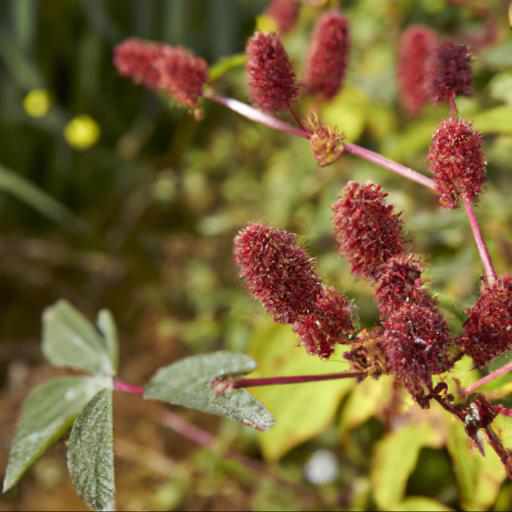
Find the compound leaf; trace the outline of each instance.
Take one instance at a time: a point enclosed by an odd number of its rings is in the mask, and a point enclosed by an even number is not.
[[[249,356],[223,351],[210,354],[188,357],[159,370],[149,383],[144,394],[144,398],[161,400],[171,404],[184,406],[189,408],[230,418],[259,430],[267,430],[273,426],[275,422],[271,414],[260,402],[244,389],[233,389],[229,387],[222,392],[216,391],[212,385],[214,381],[225,377],[242,375],[252,371],[256,368],[256,364]]]

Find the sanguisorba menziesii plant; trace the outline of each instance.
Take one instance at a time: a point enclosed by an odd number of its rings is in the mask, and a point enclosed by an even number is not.
[[[43,351],[50,363],[88,372],[91,376],[58,378],[33,390],[28,398],[12,446],[3,490],[11,488],[46,448],[72,426],[68,454],[69,472],[80,496],[97,510],[114,507],[114,478],[112,428],[112,390],[122,391],[231,418],[263,431],[273,426],[272,414],[244,388],[337,379],[366,379],[391,374],[423,409],[436,402],[463,424],[469,440],[483,452],[482,433],[512,477],[511,455],[492,425],[497,415],[510,412],[477,391],[481,385],[512,369],[509,364],[454,394],[447,390],[452,368],[465,354],[481,369],[512,348],[512,276],[497,276],[473,209],[485,181],[485,160],[481,135],[457,113],[456,96],[473,94],[472,74],[469,48],[443,39],[425,25],[406,28],[399,42],[397,75],[403,103],[410,114],[417,115],[429,101],[448,104],[449,114],[434,132],[428,156],[430,177],[358,145],[346,142],[343,134],[323,122],[314,110],[301,119],[294,108],[303,93],[308,99],[307,105],[318,105],[341,91],[350,57],[350,22],[340,11],[330,10],[321,15],[314,30],[300,81],[278,33],[257,32],[248,40],[246,69],[248,94],[255,107],[220,94],[210,82],[206,61],[183,48],[132,38],[117,45],[113,62],[120,74],[169,98],[197,114],[202,100],[214,102],[273,129],[309,140],[317,165],[328,165],[349,153],[428,188],[444,208],[464,207],[483,265],[482,292],[474,306],[468,310],[461,335],[452,333],[423,277],[424,264],[411,249],[412,236],[404,233],[402,214],[389,203],[386,192],[376,183],[348,182],[332,207],[333,239],[342,258],[346,259],[353,274],[372,285],[380,314],[379,324],[367,330],[359,326],[355,302],[321,280],[312,258],[297,242],[297,234],[251,221],[234,238],[234,258],[249,295],[259,301],[276,322],[290,324],[300,345],[313,356],[328,360],[340,345],[345,361],[345,371],[315,375],[243,377],[257,366],[248,356],[225,352],[185,358],[159,370],[144,388],[127,384],[117,379],[117,342],[113,320],[108,312],[102,310],[95,328],[70,305],[61,301],[44,312]],[[272,1],[266,14],[274,19],[281,35],[291,30],[299,13],[299,1]],[[288,115],[295,125],[275,116]]]

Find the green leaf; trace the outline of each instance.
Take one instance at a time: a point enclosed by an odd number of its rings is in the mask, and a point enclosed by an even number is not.
[[[74,422],[69,441],[68,456],[68,466],[72,481],[80,497],[90,506],[97,510],[113,510],[115,505],[114,457],[113,444],[112,389],[103,389],[97,393]]]
[[[99,374],[114,375],[115,363],[111,358],[112,351],[117,349],[111,348],[112,340],[108,342],[101,334],[82,314],[66,301],[61,300],[45,310],[43,316],[43,352],[48,361],[56,366],[64,366]],[[105,329],[105,319],[103,325]],[[111,338],[112,333],[108,333]]]
[[[109,310],[103,309],[99,311],[97,319],[97,325],[103,337],[102,340],[106,350],[109,355],[114,373],[116,373],[118,368],[119,352],[119,348],[117,328],[112,314]]]
[[[432,426],[430,421],[424,421],[420,424],[412,422],[400,427],[384,436],[376,445],[374,455],[371,476],[375,502],[381,510],[397,510],[398,505],[402,502],[405,493],[407,481],[415,467],[421,448],[425,446],[437,447],[440,443],[439,436]]]
[[[277,425],[270,431],[259,436],[260,445],[266,458],[270,460],[277,460],[294,447],[310,439],[314,438],[327,429],[332,422],[342,398],[354,385],[354,379],[346,379],[285,386],[262,387],[253,389],[254,395],[263,401],[274,413]],[[270,321],[265,321],[256,330],[251,342],[250,353],[259,363],[258,376],[316,374],[347,370],[346,363],[339,362],[340,356],[335,354],[328,362],[307,354],[303,348],[297,346],[297,336],[289,326],[276,324]]]
[[[474,116],[472,121],[475,128],[485,134],[492,133],[497,133],[511,135],[512,133],[512,106],[505,105],[507,106],[501,106],[482,112]]]
[[[452,509],[443,504],[438,501],[428,497],[418,496],[410,496],[401,502],[394,510],[398,511],[409,512],[448,512],[452,510]]]
[[[484,440],[485,458],[481,455],[477,449],[470,446],[467,435],[461,422],[456,420],[447,413],[443,412],[443,416],[446,425],[447,447],[453,462],[457,480],[459,484],[461,505],[463,510],[486,510],[493,504],[499,492],[501,485],[505,478],[505,471],[501,462],[488,443]]]
[[[77,217],[67,208],[45,192],[15,172],[1,165],[0,166],[0,190],[11,194],[52,220],[71,230],[84,229],[86,225],[82,220]]]
[[[336,126],[339,130],[343,132],[349,142],[355,141],[362,135],[367,119],[366,112],[368,99],[365,93],[355,87],[349,86],[345,86],[337,96],[332,101],[327,103],[321,108],[320,113],[323,120],[331,126]]]
[[[224,75],[230,71],[237,68],[242,67],[246,64],[247,58],[244,52],[243,54],[237,54],[227,57],[222,58],[212,66],[210,67],[209,74],[209,81],[211,82],[217,80]]]
[[[392,392],[393,380],[391,376],[384,376],[376,380],[371,378],[359,383],[351,393],[343,408],[339,429],[340,434],[342,438],[387,406],[391,397]]]
[[[217,378],[242,375],[252,371],[256,368],[256,364],[249,356],[223,351],[210,354],[188,357],[159,370],[147,386],[143,398],[161,400],[176,405],[180,405],[194,409],[231,418],[244,424],[260,430],[267,430],[273,426],[275,422],[271,414],[263,405],[244,389],[231,389],[221,393],[216,392],[212,387],[212,382]]]
[[[36,387],[31,391],[24,403],[22,416],[18,424],[10,452],[3,488],[4,493],[16,484],[33,462],[39,458],[49,446],[59,439],[66,430],[70,427],[73,420],[99,389],[109,385],[111,379],[103,377],[64,377],[51,380]]]

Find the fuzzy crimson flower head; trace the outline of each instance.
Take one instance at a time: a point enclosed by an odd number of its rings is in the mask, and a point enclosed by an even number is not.
[[[485,180],[485,161],[482,146],[482,138],[479,132],[475,131],[470,123],[466,123],[462,120],[447,119],[442,121],[435,133],[429,152],[430,169],[434,176],[437,188],[440,193],[440,203],[442,207],[453,208],[458,206],[460,196],[473,201],[477,199]]]
[[[366,278],[374,279],[378,276],[381,266],[390,258],[402,253],[406,246],[404,236],[402,232],[403,222],[400,214],[393,213],[393,206],[386,202],[387,193],[383,192],[380,186],[369,182],[365,186],[351,180],[345,187],[337,201],[333,206],[333,220],[339,252],[351,263],[351,272]]]
[[[301,343],[310,354],[317,355],[323,358],[328,358],[334,351],[336,344],[342,344],[347,342],[347,336],[354,330],[353,313],[353,307],[351,303],[347,301],[344,295],[333,288],[325,288],[317,298],[314,311],[307,315],[301,315],[295,323],[293,329],[299,335]]]
[[[421,276],[423,268],[418,258],[410,254],[401,254],[391,258],[381,267],[381,272],[378,279],[376,289],[376,296],[379,308],[382,315],[389,315],[404,305],[414,303],[422,303],[428,305],[434,305],[435,301],[423,286],[423,282]]]
[[[407,304],[398,309],[388,317],[384,324],[384,346],[390,370],[401,384],[405,386],[421,405],[425,405],[423,398],[431,388],[431,375],[442,373],[449,370],[453,364],[456,351],[455,338],[450,332],[447,324],[437,309],[433,305],[419,304]]]
[[[186,106],[195,107],[199,98],[203,95],[203,89],[208,79],[208,66],[205,60],[195,55],[191,52],[181,47],[171,47],[166,45],[163,49],[155,65],[160,74],[159,87],[167,91],[173,99]]]
[[[115,48],[114,55],[114,64],[120,74],[124,76],[131,77],[135,83],[142,84],[150,88],[157,88],[160,80],[160,73],[155,66],[161,52],[163,45],[135,38],[129,38],[122,42]]]
[[[434,49],[437,42],[437,34],[432,30],[427,27],[421,25],[417,25],[409,28],[402,34],[399,46],[398,80],[401,97],[406,107],[410,114],[415,115],[419,113],[424,105],[429,101],[430,95],[425,85],[427,73],[427,62]]]
[[[237,234],[234,241],[234,258],[240,269],[240,276],[244,278],[247,287],[252,297],[260,301],[268,312],[272,314],[275,321],[282,323],[294,323],[300,315],[306,315],[314,311],[316,301],[322,290],[321,282],[314,272],[311,259],[302,248],[297,245],[296,235],[283,230],[273,229],[262,224],[251,223]]]
[[[472,73],[470,61],[470,53],[467,46],[457,44],[451,41],[445,41],[438,45],[432,54],[428,64],[428,83],[432,97],[435,102],[447,101],[456,96],[470,96],[472,93]]]
[[[491,285],[484,285],[481,295],[474,306],[468,310],[464,326],[463,345],[464,351],[472,357],[477,367],[483,367],[497,357],[512,349],[512,275],[508,274],[500,278]]]
[[[114,63],[121,75],[132,77],[136,83],[142,83],[148,87],[166,90],[172,98],[185,106],[195,107],[199,98],[203,93],[204,86],[208,79],[208,65],[204,60],[186,49],[132,38],[125,41],[116,48],[114,56]]]
[[[300,4],[299,0],[272,0],[265,11],[265,14],[272,18],[276,24],[279,33],[284,34],[290,31],[295,24],[299,11]]]
[[[305,69],[304,81],[310,93],[322,96],[326,99],[331,99],[336,95],[342,84],[346,72],[350,41],[348,20],[337,11],[331,11],[322,15],[315,28],[312,36]]]
[[[246,50],[247,56],[247,63],[246,67],[248,78],[249,93],[252,101],[264,111],[275,112],[285,110],[296,97],[298,92],[295,73],[290,60],[280,40],[276,34],[269,34],[258,32],[249,39]]]

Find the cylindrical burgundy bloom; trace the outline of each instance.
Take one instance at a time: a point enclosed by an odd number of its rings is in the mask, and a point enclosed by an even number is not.
[[[482,136],[474,130],[470,123],[466,123],[462,120],[447,119],[442,121],[434,135],[428,158],[430,162],[430,169],[434,176],[435,181],[440,194],[440,203],[442,207],[453,208],[458,206],[460,196],[473,201],[477,199],[485,180],[485,161],[482,146]]]
[[[456,96],[470,96],[472,93],[472,71],[470,61],[470,53],[467,46],[456,44],[451,41],[445,41],[437,46],[428,62],[428,84],[432,97],[435,102],[447,101]]]
[[[336,344],[342,344],[347,342],[347,336],[354,330],[354,324],[352,316],[353,309],[352,304],[348,302],[344,295],[332,288],[325,288],[317,298],[314,311],[307,315],[301,315],[294,324],[294,330],[300,337],[301,342],[310,354],[317,355],[323,358],[328,358],[334,351]]]
[[[132,77],[136,83],[140,83],[148,87],[166,90],[173,99],[186,106],[195,107],[199,98],[203,93],[204,86],[208,79],[208,66],[206,61],[183,48],[177,48],[162,44],[131,38],[118,45],[114,54],[114,63],[120,74]]]
[[[121,75],[131,77],[135,83],[142,84],[151,88],[157,88],[160,80],[160,73],[155,66],[163,47],[163,45],[135,38],[131,38],[122,42],[115,48],[114,55],[114,64],[118,71]]]
[[[246,285],[252,297],[260,301],[268,312],[272,314],[275,321],[282,323],[293,323],[302,315],[307,315],[314,311],[317,298],[322,293],[322,285],[315,273],[311,259],[302,248],[297,245],[296,235],[283,230],[273,229],[262,224],[251,223],[237,234],[234,241],[234,258],[240,269],[240,276],[245,278]]]
[[[402,34],[399,46],[398,73],[398,78],[399,88],[402,100],[410,114],[415,115],[419,113],[424,105],[430,100],[430,94],[426,87],[427,73],[427,62],[434,49],[438,39],[436,33],[427,27],[421,25],[417,25],[409,28]]]
[[[405,305],[414,303],[435,306],[435,302],[428,292],[423,286],[423,281],[420,277],[424,269],[418,259],[414,255],[408,254],[402,254],[389,259],[381,268],[381,272],[376,283],[376,294],[379,310],[383,316],[389,315]]]
[[[159,87],[167,91],[173,99],[186,106],[195,107],[199,98],[203,95],[203,89],[208,79],[208,66],[205,60],[195,55],[190,51],[180,47],[176,48],[165,45],[155,65],[160,74]]]
[[[474,306],[468,310],[468,316],[464,324],[463,347],[465,352],[472,357],[477,367],[483,367],[497,357],[512,349],[512,275],[505,275],[491,285],[485,285],[478,300]]]
[[[304,81],[310,93],[321,96],[326,99],[331,99],[337,94],[344,80],[348,59],[350,41],[348,20],[337,11],[331,11],[322,15],[315,28],[312,36],[305,69]]]
[[[384,345],[388,360],[389,368],[399,382],[406,387],[422,406],[426,403],[422,399],[431,389],[431,375],[442,373],[449,370],[453,366],[455,350],[455,337],[450,333],[447,323],[435,307],[423,304],[410,304],[404,306],[393,313],[387,318],[384,324]]]
[[[333,206],[333,219],[335,230],[335,235],[339,245],[339,251],[351,264],[351,271],[356,274],[369,279],[374,279],[378,276],[381,266],[390,258],[404,252],[406,245],[404,236],[402,232],[403,222],[400,214],[393,213],[393,206],[386,202],[387,193],[383,192],[380,186],[370,182],[364,185],[351,181],[345,187],[337,201]]]
[[[247,66],[248,84],[251,100],[260,108],[265,111],[274,112],[285,110],[296,97],[298,92],[295,73],[290,60],[280,40],[276,34],[258,33],[249,39],[246,50],[247,56]]]
[[[277,26],[278,32],[281,34],[285,34],[291,30],[295,24],[299,11],[300,4],[299,0],[272,0],[265,11],[266,15],[273,19]]]

